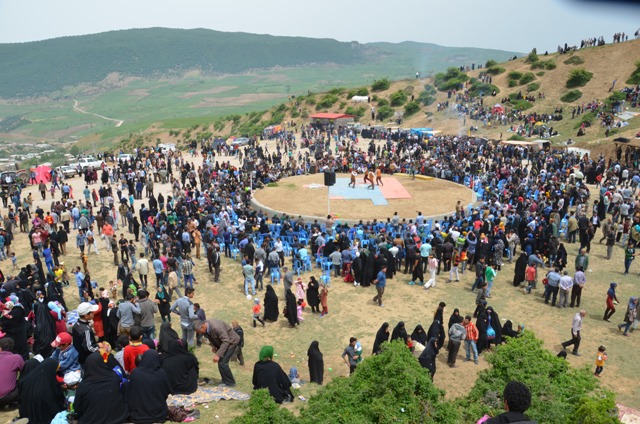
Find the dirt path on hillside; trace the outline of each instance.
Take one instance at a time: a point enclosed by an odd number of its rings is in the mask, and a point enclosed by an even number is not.
[[[78,107],[78,101],[74,99],[74,104],[73,108],[77,111],[84,114],[87,114],[95,116],[105,120],[112,121],[116,123],[115,127],[120,127],[124,122],[125,121],[121,120],[110,118],[94,113],[86,111]]]

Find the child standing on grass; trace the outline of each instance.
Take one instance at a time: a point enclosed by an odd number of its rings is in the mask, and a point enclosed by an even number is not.
[[[232,320],[232,328],[240,338],[240,341],[237,346],[236,353],[234,354],[238,361],[240,366],[244,365],[244,359],[242,349],[244,346],[244,332],[242,328],[239,324],[237,320]]]
[[[300,298],[297,302],[297,314],[298,320],[301,324],[304,320],[303,315],[303,302],[305,302],[301,299]],[[255,325],[255,320],[254,322],[254,327]],[[264,327],[264,322],[263,325]]]
[[[202,321],[206,321],[206,313],[201,307],[199,303],[194,303],[194,312],[196,316],[196,319]],[[202,344],[202,342],[203,334],[197,333],[196,331],[196,343],[199,348]]]
[[[14,251],[10,254],[10,258],[12,263],[13,270],[18,270],[19,268],[17,264],[17,258]]]
[[[598,351],[596,359],[596,368],[594,374],[596,377],[600,377],[600,375],[603,370],[604,364],[607,358],[605,346],[599,346]]]
[[[328,314],[328,306],[327,302],[328,296],[328,291],[327,285],[323,283],[321,287],[320,296],[320,302],[322,307],[322,311],[320,315],[321,318]]]
[[[256,325],[256,321],[259,321],[262,325],[264,328],[265,324],[265,323],[260,317],[261,308],[260,303],[258,298],[254,298],[254,304],[252,308],[253,316],[253,327],[255,328],[257,324]]]

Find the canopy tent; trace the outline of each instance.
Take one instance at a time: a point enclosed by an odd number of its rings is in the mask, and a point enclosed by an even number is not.
[[[499,103],[493,106],[492,113],[497,114],[504,114],[504,107],[500,104]]]
[[[52,181],[51,180],[51,167],[46,165],[40,165],[38,166],[30,169],[30,171],[34,171],[36,180],[38,183],[43,182],[47,183]]]

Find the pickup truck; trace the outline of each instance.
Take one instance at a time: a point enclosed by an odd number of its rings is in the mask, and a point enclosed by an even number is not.
[[[80,171],[84,171],[89,168],[98,169],[102,167],[103,161],[96,159],[91,156],[86,156],[88,157],[79,158],[77,163],[72,164],[70,165],[74,167]]]

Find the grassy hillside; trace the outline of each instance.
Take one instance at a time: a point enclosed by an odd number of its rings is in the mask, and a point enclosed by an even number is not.
[[[252,70],[318,64],[349,65],[406,62],[405,58],[417,58],[425,63],[438,61],[447,57],[459,64],[486,59],[487,55],[503,58],[512,53],[477,49],[452,49],[439,46],[414,43],[398,45],[389,44],[365,45],[355,42],[341,42],[331,39],[318,39],[221,32],[203,29],[187,30],[160,28],[115,31],[91,35],[66,37],[28,43],[0,44],[0,97],[6,98],[42,95],[80,84],[96,84],[112,73],[145,78],[181,74],[186,71],[196,69],[205,74],[237,74]]]

